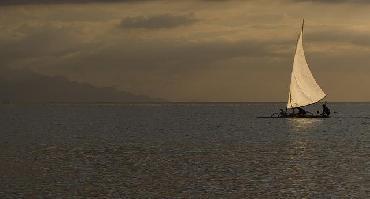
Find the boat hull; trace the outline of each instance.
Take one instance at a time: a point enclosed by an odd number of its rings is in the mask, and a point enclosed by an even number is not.
[[[329,116],[317,115],[289,115],[285,116],[279,116],[279,118],[330,118]]]
[[[263,117],[256,117],[259,118],[309,118],[307,119],[314,118],[330,118],[330,116],[322,115],[290,115],[280,116],[281,115],[277,116]]]

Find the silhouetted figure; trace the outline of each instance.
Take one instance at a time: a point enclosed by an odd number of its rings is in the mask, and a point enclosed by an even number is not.
[[[280,116],[284,117],[287,116],[287,111],[285,111],[282,109],[280,109]]]
[[[301,115],[306,115],[307,112],[302,108],[301,107],[297,107],[298,111],[298,114]]]
[[[325,116],[329,116],[330,114],[330,109],[327,107],[326,102],[322,105],[323,107],[323,115]]]

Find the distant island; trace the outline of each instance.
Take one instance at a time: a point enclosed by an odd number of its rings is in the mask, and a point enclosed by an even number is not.
[[[15,103],[137,103],[160,102],[165,102],[165,100],[139,95],[124,91],[120,91],[111,87],[96,87],[90,84],[71,81],[63,77],[57,76],[48,76],[29,71],[8,69],[0,69],[0,102],[4,104]]]

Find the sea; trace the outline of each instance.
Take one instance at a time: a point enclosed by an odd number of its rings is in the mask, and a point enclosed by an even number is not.
[[[0,198],[370,198],[370,103],[329,103],[333,117],[324,119],[275,119],[257,118],[261,116],[269,116],[280,109],[286,107],[284,103],[162,103],[158,104],[0,104]],[[318,105],[310,111],[322,108]]]

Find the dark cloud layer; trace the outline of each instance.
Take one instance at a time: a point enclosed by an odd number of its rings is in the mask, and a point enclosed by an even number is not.
[[[157,1],[161,1],[159,0],[1,0],[0,2],[0,6],[17,5],[24,5],[53,4],[75,4],[94,3],[135,3],[142,2]],[[230,0],[200,0],[198,1],[215,2],[221,2],[232,1]]]
[[[171,28],[180,26],[184,25],[188,25],[193,23],[197,21],[195,18],[189,15],[178,15],[162,14],[164,15],[150,16],[146,16],[130,17],[124,18],[121,22],[121,27],[128,28],[144,28],[148,29],[167,28]]]
[[[3,5],[14,5],[35,4],[72,4],[91,3],[113,3],[117,2],[128,3],[132,3],[146,1],[158,1],[156,0],[3,0],[1,1],[0,2],[0,6]],[[328,3],[332,4],[339,3],[370,3],[370,1],[368,0],[290,0],[288,1],[295,2],[307,2]],[[233,1],[231,0],[200,0],[198,1],[215,2],[220,2]]]
[[[370,1],[368,0],[292,0],[290,1],[297,2],[304,2],[321,3],[336,4],[339,3],[370,3]]]
[[[0,1],[0,6],[13,5],[18,5],[37,4],[71,4],[90,3],[107,3],[124,2],[128,3],[129,2],[131,3],[143,1],[155,1],[153,0],[4,0]]]
[[[326,30],[317,30],[317,31],[306,34],[308,39],[318,42],[334,42],[349,43],[354,45],[355,46],[363,46],[367,47],[370,46],[370,37],[369,33],[365,32],[359,32],[347,30],[339,29],[328,29]]]

